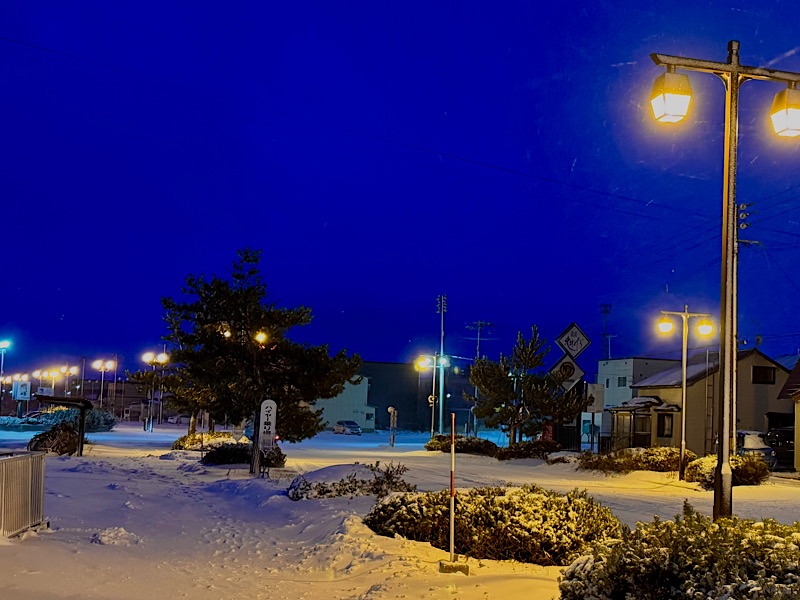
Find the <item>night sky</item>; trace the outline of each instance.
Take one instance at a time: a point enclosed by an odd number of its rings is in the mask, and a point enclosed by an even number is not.
[[[263,249],[262,267],[271,300],[283,306],[310,306],[316,319],[295,338],[353,352],[370,361],[405,361],[438,348],[437,294],[447,294],[447,352],[471,358],[476,350],[471,321],[494,322],[480,351],[492,358],[511,349],[517,332],[537,323],[550,342],[574,320],[594,342],[578,362],[591,377],[604,350],[602,304],[610,304],[611,356],[675,356],[681,341],[656,339],[653,325],[659,310],[719,313],[724,87],[714,75],[690,74],[695,94],[689,119],[677,127],[654,124],[648,103],[653,81],[663,71],[648,58],[652,52],[726,61],[728,40],[741,40],[741,63],[800,72],[799,4],[789,0],[690,1],[508,2],[237,2],[233,3],[9,0],[0,5],[0,223],[3,232],[0,337],[14,341],[5,359],[6,374],[70,360],[120,355],[124,368],[137,369],[141,352],[158,347],[165,330],[160,299],[178,294],[187,274],[228,274],[238,248]],[[800,231],[800,141],[775,138],[768,126],[768,109],[781,84],[753,81],[742,87],[738,202],[752,204],[744,238],[761,244],[742,249],[740,264],[740,337],[774,357],[800,349],[798,246]]]

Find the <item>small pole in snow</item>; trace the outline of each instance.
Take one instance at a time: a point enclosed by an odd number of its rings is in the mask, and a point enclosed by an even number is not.
[[[455,485],[454,481],[455,467],[455,413],[451,413],[451,462],[450,485],[450,561],[455,563],[454,542],[454,524],[455,502]]]
[[[450,548],[450,561],[440,561],[438,570],[442,573],[451,573],[460,572],[469,575],[469,566],[465,563],[457,564],[454,548],[454,535],[455,525],[454,523],[455,513],[455,429],[456,425],[455,420],[455,412],[451,413],[451,446],[450,450],[451,458],[450,483],[450,530],[449,534]]]

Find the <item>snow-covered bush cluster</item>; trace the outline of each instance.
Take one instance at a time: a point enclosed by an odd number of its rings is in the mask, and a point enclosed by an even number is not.
[[[36,417],[19,418],[15,417],[0,417],[0,424],[7,426],[17,426],[33,424],[52,427],[64,423],[73,423],[77,425],[80,413],[78,409],[55,406],[44,410]],[[111,412],[99,409],[91,409],[86,411],[85,422],[85,432],[100,432],[111,431],[116,424],[116,419]]]
[[[293,500],[316,498],[349,497],[373,495],[381,498],[393,492],[413,492],[417,486],[408,483],[402,477],[409,469],[403,465],[390,463],[381,468],[379,461],[373,464],[336,465],[316,472],[312,480],[301,474],[293,480],[287,491],[289,498]]]
[[[458,492],[456,499],[455,524],[455,552],[475,558],[513,560],[544,565],[563,565],[590,551],[595,543],[609,545],[622,538],[624,527],[608,508],[603,507],[584,492],[575,489],[564,496],[531,484],[521,488],[499,487],[473,488]],[[388,536],[398,535],[411,540],[428,542],[440,549],[449,549],[449,489],[438,492],[414,493],[391,496],[376,505],[364,519],[365,524],[378,534]]]
[[[252,445],[239,443],[224,443],[213,447],[202,457],[201,462],[205,465],[240,464],[246,464],[251,462],[252,454]],[[284,468],[287,457],[276,444],[268,451],[263,454],[261,461],[261,466],[265,468]]]
[[[760,522],[736,519],[721,519],[716,522],[695,512],[689,505],[685,503],[683,516],[672,521],[655,519],[652,523],[638,524],[636,530],[627,535],[623,543],[605,547],[598,545],[593,552],[576,560],[565,572],[560,584],[562,600],[570,600],[631,598],[657,600],[675,598],[700,599],[794,599],[800,594],[800,522],[788,527],[771,520]]]
[[[679,471],[680,453],[679,448],[669,447],[651,447],[649,448],[627,448],[606,454],[581,453],[578,463],[578,468],[588,470],[597,470],[607,473],[626,473],[639,470],[663,472]],[[687,463],[697,459],[697,455],[687,449],[684,458]]]
[[[455,449],[456,453],[471,454],[489,456],[494,456],[497,451],[498,446],[491,441],[481,438],[456,435],[455,440]],[[425,444],[425,449],[429,451],[440,451],[449,453],[451,449],[451,435],[436,435]]]
[[[234,444],[249,445],[250,441],[247,437],[243,437],[236,443],[231,432],[206,432],[204,433],[196,433],[184,435],[176,440],[172,446],[172,450],[189,450],[196,451],[207,450],[216,446],[227,444]]]
[[[768,479],[770,472],[766,463],[758,458],[751,456],[742,456],[733,455],[729,460],[732,471],[732,485],[759,485]],[[710,489],[714,487],[715,472],[718,459],[716,455],[710,455],[690,462],[685,473],[686,481],[697,482],[706,489]]]
[[[499,460],[506,460],[520,458],[529,458],[546,459],[549,453],[558,451],[562,448],[558,442],[547,440],[537,440],[521,442],[506,448],[501,448],[489,440],[475,437],[468,437],[457,435],[455,439],[455,452],[460,453],[495,457]],[[447,435],[436,435],[424,446],[427,451],[440,451],[449,453],[451,449],[451,437]]]
[[[543,440],[524,441],[505,448],[498,448],[495,457],[499,460],[505,460],[521,458],[534,458],[543,460],[547,459],[549,454],[560,451],[562,446],[557,442],[553,440]]]

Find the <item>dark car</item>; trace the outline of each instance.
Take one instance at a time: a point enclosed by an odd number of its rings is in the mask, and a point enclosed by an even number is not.
[[[767,434],[766,439],[767,443],[775,450],[778,464],[779,467],[794,469],[794,445],[795,427],[781,427],[771,429]]]
[[[774,469],[777,463],[777,458],[775,450],[766,442],[766,433],[755,431],[738,431],[737,436],[736,453],[740,456],[754,456],[764,461],[770,469]]]
[[[353,421],[349,420],[343,420],[341,421],[337,421],[333,428],[333,433],[337,434],[354,435],[362,435],[362,430],[359,424]]]

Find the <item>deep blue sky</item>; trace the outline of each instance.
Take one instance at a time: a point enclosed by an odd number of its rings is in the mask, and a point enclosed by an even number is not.
[[[3,231],[0,336],[12,339],[5,371],[40,367],[62,357],[122,355],[124,367],[135,369],[141,351],[157,347],[163,332],[161,296],[176,295],[187,274],[226,274],[239,247],[263,249],[263,273],[273,300],[285,306],[308,305],[317,317],[299,337],[360,353],[365,360],[404,360],[438,347],[437,294],[448,294],[447,350],[472,357],[476,348],[466,324],[479,319],[496,323],[481,351],[493,357],[512,348],[516,332],[537,323],[550,341],[575,320],[594,341],[579,363],[591,375],[603,348],[600,303],[612,304],[608,325],[613,356],[673,354],[680,342],[654,340],[652,322],[660,309],[718,312],[724,89],[712,75],[692,74],[695,96],[692,117],[680,127],[657,126],[649,115],[648,96],[659,70],[648,56],[656,52],[725,61],[728,39],[740,39],[742,63],[800,72],[799,5],[794,1],[679,2],[618,1],[584,2],[240,2],[236,3],[94,2],[73,3],[12,0],[0,4],[0,222]],[[768,355],[795,353],[800,346],[798,248],[800,208],[800,142],[776,139],[767,128],[767,111],[779,84],[748,82],[742,90],[739,202],[755,202],[745,237],[762,243],[742,251],[740,285],[740,331],[751,346],[759,334]]]

